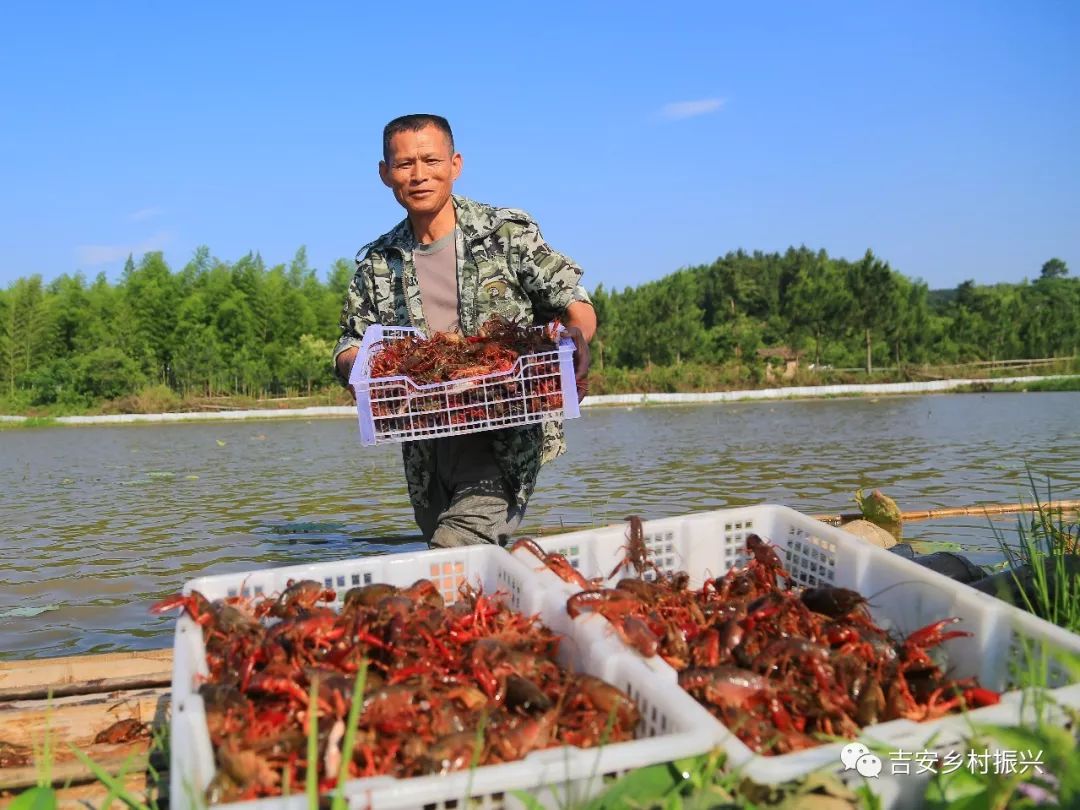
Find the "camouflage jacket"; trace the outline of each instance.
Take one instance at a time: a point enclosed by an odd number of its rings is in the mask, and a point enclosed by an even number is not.
[[[549,247],[535,222],[524,211],[490,206],[454,195],[453,200],[457,217],[457,270],[460,327],[463,334],[474,334],[492,315],[501,315],[520,323],[544,323],[561,316],[572,301],[592,302],[579,281],[583,270],[570,259]],[[335,372],[337,355],[350,347],[359,346],[366,327],[374,324],[412,326],[427,332],[412,254],[416,242],[407,218],[390,231],[362,248],[356,256],[357,269],[346,296],[340,323],[342,334],[333,352]],[[561,421],[493,431],[494,450],[509,489],[519,506],[524,506],[532,492],[541,465],[565,453],[565,441]],[[433,465],[435,439],[403,443],[402,449],[409,494],[415,507],[429,506],[427,494]]]

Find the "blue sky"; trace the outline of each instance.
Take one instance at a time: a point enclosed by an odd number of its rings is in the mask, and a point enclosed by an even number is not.
[[[268,263],[287,262],[301,244],[320,272],[398,222],[403,213],[376,177],[383,123],[402,112],[438,112],[450,118],[465,165],[458,193],[534,213],[549,241],[583,265],[588,288],[634,285],[739,248],[771,251],[802,244],[854,259],[869,247],[905,274],[944,288],[969,278],[985,283],[1036,277],[1043,261],[1057,255],[1080,275],[1080,4],[1068,2],[796,3],[611,4],[375,4],[175,3],[6,3],[0,11],[0,70],[0,285],[36,272],[48,279],[78,271],[116,278],[127,253],[161,249],[176,269],[203,243],[225,261],[258,249]]]

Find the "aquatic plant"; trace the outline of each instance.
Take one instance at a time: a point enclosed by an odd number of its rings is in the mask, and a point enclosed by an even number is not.
[[[1046,504],[1052,501],[1051,484],[1047,479],[1046,502],[1040,500],[1037,486],[1029,468],[1028,476],[1036,508],[1029,516],[1017,519],[1017,544],[1009,543],[1002,532],[991,524],[997,542],[1012,573],[1012,581],[1024,609],[1074,633],[1080,632],[1080,578],[1076,572],[1080,549],[1080,523],[1066,521],[1063,509],[1051,510]]]

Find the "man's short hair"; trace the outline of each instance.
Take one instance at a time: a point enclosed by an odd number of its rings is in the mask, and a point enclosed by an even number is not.
[[[385,126],[383,132],[383,152],[385,161],[389,162],[391,140],[397,134],[403,132],[416,132],[432,125],[445,134],[449,142],[451,153],[454,154],[454,143],[452,131],[447,119],[441,116],[430,114],[408,114],[394,119]]]

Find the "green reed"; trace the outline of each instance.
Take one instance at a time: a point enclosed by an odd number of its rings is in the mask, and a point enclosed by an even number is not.
[[[345,795],[345,785],[349,776],[349,765],[352,760],[359,722],[360,712],[364,701],[368,664],[368,660],[364,659],[357,673],[353,689],[342,753],[341,761],[332,803],[332,810],[345,810],[347,803]]]
[[[997,542],[1013,572],[1013,582],[1019,592],[1023,607],[1030,612],[1072,632],[1080,632],[1080,571],[1074,570],[1074,563],[1080,561],[1080,524],[1067,522],[1062,509],[1052,510],[1047,504],[1052,501],[1051,487],[1048,480],[1046,503],[1040,500],[1037,487],[1029,469],[1028,474],[1036,508],[1030,518],[1020,518],[1017,523],[1017,542],[1013,544],[1008,542],[1003,533],[991,524]],[[1031,587],[1026,587],[1021,574],[1025,566],[1031,573]]]

